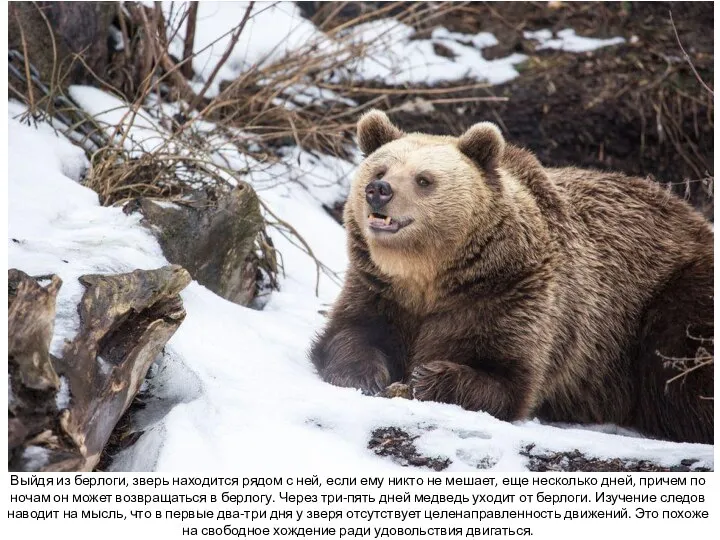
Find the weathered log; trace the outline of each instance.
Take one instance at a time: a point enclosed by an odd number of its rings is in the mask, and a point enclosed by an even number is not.
[[[62,282],[57,276],[52,276],[50,284],[45,288],[25,274],[12,268],[9,272],[9,313],[8,355],[17,365],[22,384],[27,388],[40,391],[57,390],[60,385],[60,381],[50,361],[49,352],[49,344],[53,334],[56,297]]]
[[[200,194],[189,204],[160,204],[146,198],[135,199],[123,207],[126,213],[138,211],[144,216],[143,222],[157,237],[168,261],[185,267],[195,280],[220,296],[240,305],[249,305],[256,295],[258,266],[258,258],[253,249],[257,237],[264,225],[256,193],[249,184],[241,183],[231,193],[218,195],[217,200]]]
[[[11,268],[8,275],[9,282],[8,341],[9,379],[9,410],[8,427],[9,447],[11,451],[24,442],[43,433],[54,411],[54,397],[60,386],[60,380],[55,370],[48,351],[54,327],[55,300],[62,281],[54,275],[48,287],[41,286],[36,280],[17,270]]]
[[[178,293],[190,282],[190,275],[179,266],[169,266],[154,270],[137,270],[132,273],[106,276],[88,275],[79,279],[87,287],[79,306],[80,324],[76,337],[66,346],[61,359],[53,358],[48,352],[53,326],[55,298],[61,281],[53,275],[50,285],[44,289],[36,280],[17,270],[10,270],[9,334],[10,338],[9,357],[10,396],[9,403],[9,469],[47,471],[93,470],[115,425],[138,391],[150,366],[186,315]]]

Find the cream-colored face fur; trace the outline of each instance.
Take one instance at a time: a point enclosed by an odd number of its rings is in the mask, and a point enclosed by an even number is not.
[[[436,137],[418,134],[405,136],[383,146],[363,161],[354,179],[351,198],[354,216],[371,249],[376,246],[401,250],[434,254],[451,246],[456,246],[467,235],[486,188],[480,171],[457,149],[456,140],[450,137]],[[381,179],[390,184],[393,192],[392,200],[377,212],[403,225],[397,232],[389,232],[371,227],[369,218],[373,211],[366,199],[365,189],[374,179]]]
[[[387,275],[412,278],[416,281],[428,281],[443,260],[448,260],[464,241],[487,209],[492,192],[487,184],[481,167],[485,161],[495,163],[505,143],[495,125],[479,123],[459,138],[418,134],[405,134],[391,124],[384,112],[372,111],[360,120],[358,127],[359,145],[368,156],[361,164],[354,179],[348,203],[349,216],[357,223],[368,245],[373,260]],[[367,185],[380,178],[392,187],[393,196],[383,208],[373,210],[365,197]],[[378,227],[378,219],[392,220],[400,228],[395,232]]]

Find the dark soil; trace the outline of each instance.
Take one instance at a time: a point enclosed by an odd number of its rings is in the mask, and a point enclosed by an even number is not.
[[[528,458],[528,470],[534,472],[704,472],[709,472],[713,469],[694,466],[697,460],[685,459],[672,466],[663,466],[651,461],[614,458],[610,459],[602,459],[586,456],[577,450],[564,452],[558,452],[538,449],[533,443],[523,448],[519,453]],[[388,457],[403,466],[425,467],[437,471],[445,470],[451,463],[451,459],[425,456],[419,454],[413,442],[420,435],[411,435],[405,430],[394,427],[374,429],[367,447],[380,456]]]
[[[610,459],[602,459],[586,456],[577,450],[562,452],[558,452],[539,449],[533,444],[529,444],[518,453],[528,458],[528,470],[534,472],[711,472],[710,468],[694,466],[697,460],[685,459],[672,466],[663,466],[651,461],[614,458]],[[392,427],[374,429],[367,447],[378,455],[389,458],[403,466],[425,467],[437,471],[445,470],[451,463],[451,459],[425,456],[419,454],[413,442],[419,435],[411,435],[403,429]]]
[[[679,464],[669,467],[665,467],[649,461],[624,460],[617,458],[606,460],[594,458],[589,458],[576,450],[569,452],[555,452],[541,451],[532,444],[521,450],[520,454],[529,458],[528,470],[535,472],[554,472],[558,471],[569,472],[696,472],[707,472],[712,469],[700,467],[692,468],[696,460],[688,459],[682,460]]]
[[[412,436],[402,429],[392,427],[374,429],[367,447],[380,456],[389,457],[399,464],[403,466],[425,467],[437,471],[441,471],[447,468],[451,462],[449,459],[445,458],[423,456],[419,454],[413,443],[420,435]]]
[[[418,113],[398,111],[390,116],[406,131],[458,134],[477,121],[490,120],[499,124],[510,142],[529,148],[548,166],[577,166],[620,171],[631,175],[648,176],[668,184],[712,220],[714,120],[713,97],[698,80],[683,55],[670,20],[670,9],[681,42],[702,79],[712,86],[714,50],[713,35],[713,5],[709,2],[675,3],[661,2],[561,3],[559,8],[548,2],[474,2],[469,4],[457,3],[457,9],[427,22],[415,21],[419,37],[426,37],[436,25],[464,33],[492,32],[501,43],[482,52],[488,58],[502,57],[518,51],[530,58],[518,67],[521,76],[504,85],[453,94],[454,98],[505,97],[507,101],[474,101],[434,104],[434,111]],[[535,50],[535,41],[525,39],[522,32],[547,28],[556,31],[572,27],[579,35],[602,38],[623,36],[627,43],[586,53]],[[390,95],[377,106],[392,109],[414,98],[412,88],[406,94]],[[347,18],[370,11],[356,5],[347,14]],[[372,3],[375,9],[386,3]],[[369,94],[360,101],[378,96]],[[313,13],[316,20],[323,12]]]

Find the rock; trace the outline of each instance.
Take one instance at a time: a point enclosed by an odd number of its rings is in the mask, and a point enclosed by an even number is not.
[[[62,358],[56,358],[48,353],[55,313],[55,299],[61,283],[57,276],[49,276],[50,284],[45,288],[35,279],[17,270],[9,270],[9,448],[9,471],[87,471],[93,469],[116,424],[137,393],[150,366],[186,315],[178,293],[190,282],[190,275],[179,266],[169,266],[154,270],[137,270],[132,273],[106,276],[88,275],[79,279],[87,287],[79,306],[80,327],[74,339],[66,345]]]
[[[143,198],[133,200],[125,205],[124,210],[127,214],[138,210],[144,217],[143,222],[157,237],[168,261],[183,266],[195,280],[220,296],[235,303],[246,306],[251,304],[258,290],[259,258],[254,250],[256,238],[264,229],[264,222],[260,210],[258,198],[251,186],[241,182],[236,189],[227,194],[222,194],[216,198],[201,194],[188,204],[169,203]]]

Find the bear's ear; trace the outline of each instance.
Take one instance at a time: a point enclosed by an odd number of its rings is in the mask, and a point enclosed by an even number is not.
[[[470,127],[458,140],[458,149],[475,163],[481,170],[489,172],[497,169],[503,154],[505,146],[505,140],[498,126],[490,122],[480,122]]]
[[[357,136],[360,149],[365,156],[368,156],[380,147],[387,143],[402,137],[404,133],[392,123],[388,117],[384,112],[374,109],[364,114],[357,123]]]

